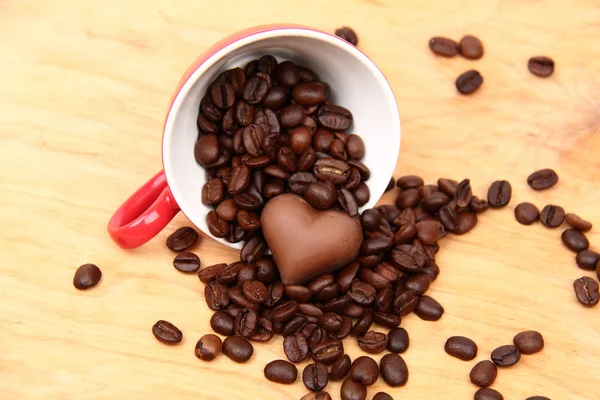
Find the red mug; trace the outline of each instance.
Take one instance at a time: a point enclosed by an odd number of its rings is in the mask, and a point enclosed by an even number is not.
[[[332,88],[331,98],[334,102],[347,108],[354,114],[353,132],[362,137],[367,149],[363,162],[371,168],[371,176],[368,182],[371,198],[361,209],[373,207],[385,190],[396,164],[400,143],[400,119],[394,94],[382,73],[368,57],[349,43],[333,35],[309,28],[291,25],[271,25],[247,29],[230,36],[214,45],[195,61],[182,78],[171,101],[164,125],[162,145],[163,169],[140,188],[117,210],[108,223],[108,233],[118,245],[127,249],[139,247],[162,231],[179,211],[183,212],[196,227],[216,240],[234,248],[241,248],[242,243],[230,243],[223,239],[216,238],[209,232],[205,219],[211,208],[201,202],[201,190],[207,179],[205,170],[195,162],[194,147],[198,133],[196,122],[200,101],[210,84],[222,70],[242,65],[265,54],[272,54],[279,60],[291,60],[315,70]]]

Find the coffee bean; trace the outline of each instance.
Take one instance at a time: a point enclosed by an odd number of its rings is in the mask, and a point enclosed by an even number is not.
[[[252,357],[254,350],[252,344],[247,340],[239,336],[229,336],[223,341],[222,350],[225,355],[235,362],[239,363],[243,363],[247,361]]]
[[[583,250],[577,254],[576,258],[576,262],[579,267],[583,269],[592,271],[596,269],[596,265],[600,260],[600,253],[596,252],[592,250]]]
[[[258,66],[258,70],[265,73],[269,75],[272,75],[276,69],[277,65],[277,61],[275,57],[271,55],[264,55],[259,59]]]
[[[477,214],[468,211],[459,213],[459,222],[458,227],[454,233],[458,235],[462,235],[468,232],[473,229],[476,225],[478,221]]]
[[[431,51],[438,55],[445,57],[453,57],[457,55],[459,51],[459,45],[453,40],[448,38],[442,37],[434,37],[429,40],[429,47]]]
[[[182,252],[175,257],[173,264],[176,269],[181,272],[189,273],[196,272],[200,267],[201,262],[199,258],[196,254],[189,252]]]
[[[214,178],[209,180],[202,188],[202,203],[206,205],[212,205],[214,206],[218,204],[223,200],[224,192],[224,186],[222,181],[218,178]],[[192,236],[186,240],[192,241],[193,234],[189,232],[186,232]],[[180,240],[183,238],[177,238]]]
[[[336,332],[340,330],[343,322],[343,317],[339,315],[334,313],[329,312],[319,316],[319,326],[323,329],[328,332]]]
[[[459,214],[453,209],[447,206],[444,206],[439,211],[439,218],[445,229],[451,232],[455,232],[458,228],[459,224]]]
[[[255,303],[263,303],[267,301],[268,297],[268,293],[267,289],[263,283],[257,280],[248,280],[243,282],[242,289],[245,296],[251,301]]]
[[[572,213],[567,213],[565,218],[567,223],[572,227],[582,232],[586,232],[592,229],[592,224],[589,222],[583,219],[577,215]]]
[[[246,281],[252,281],[256,280],[256,265],[254,264],[249,264],[241,267],[238,272],[237,277],[237,285],[241,287]]]
[[[502,180],[493,182],[488,191],[488,201],[491,207],[498,208],[506,206],[509,202],[511,198],[512,192],[511,184],[507,181]]]
[[[479,89],[483,82],[483,77],[478,71],[474,70],[469,70],[460,75],[456,80],[455,85],[460,94],[471,94]]]
[[[216,277],[217,282],[224,285],[230,285],[236,282],[238,273],[244,264],[237,262],[234,263],[230,264],[226,267],[220,271]]]
[[[227,264],[223,263],[219,263],[221,264],[216,264],[205,268],[199,271],[198,274],[199,280],[204,283],[207,283],[215,279],[215,278],[221,271],[227,267]]]
[[[324,128],[336,131],[343,131],[347,129],[351,126],[353,119],[351,112],[340,106],[329,104],[325,104],[319,108],[317,115],[318,121]]]
[[[359,383],[354,381],[350,378],[347,378],[342,384],[340,391],[341,400],[365,400],[367,395],[367,388]]]
[[[589,248],[589,242],[585,235],[579,231],[574,229],[567,229],[562,233],[561,238],[565,246],[569,249],[577,253]]]
[[[469,179],[465,179],[460,182],[457,186],[455,194],[455,199],[459,207],[466,207],[470,204],[472,197],[472,191]]]
[[[180,252],[185,250],[191,247],[197,243],[198,239],[198,234],[193,228],[189,227],[182,227],[174,232],[167,238],[166,243],[167,247],[172,251],[176,252]]]
[[[301,105],[306,106],[313,106],[322,103],[326,100],[326,91],[324,86],[320,84],[316,83],[301,83],[294,87],[292,93],[292,97],[295,102]]]
[[[432,263],[427,265],[421,269],[421,272],[428,274],[432,282],[436,280],[440,272],[439,266],[436,265],[438,264]]]
[[[337,281],[340,285],[342,293],[347,292],[357,273],[361,265],[357,262],[352,262],[341,268],[337,273]]]
[[[520,359],[521,355],[519,349],[512,345],[504,345],[495,349],[491,354],[491,358],[494,363],[498,366],[502,367],[506,367],[511,366],[517,363]]]
[[[332,400],[331,396],[326,392],[320,391],[322,392],[312,392],[307,394],[303,396],[300,400]]]
[[[358,207],[361,207],[365,205],[370,199],[370,192],[369,188],[366,184],[365,182],[360,182],[357,186],[357,187],[352,190],[352,193],[356,201]],[[352,168],[353,171],[356,168]]]
[[[74,275],[73,282],[74,287],[79,290],[85,290],[93,287],[97,285],[101,279],[102,275],[100,268],[93,264],[82,264],[76,271]]]
[[[372,400],[393,400],[393,398],[388,394],[384,392],[379,392],[375,394]]]
[[[552,205],[546,205],[542,210],[540,216],[540,222],[547,227],[554,228],[560,226],[564,222],[565,214],[563,207]]]
[[[536,353],[542,350],[544,346],[544,340],[542,336],[539,332],[535,331],[525,331],[518,334],[514,337],[513,342],[515,346],[520,352],[520,353],[528,355]]]
[[[473,359],[477,356],[478,348],[475,342],[467,337],[459,336],[454,336],[447,339],[444,348],[447,354],[453,357],[460,359],[464,361],[468,361]]]
[[[309,281],[306,286],[314,294],[316,294],[330,285],[336,280],[332,274],[323,274]]]
[[[326,210],[334,206],[338,199],[338,194],[335,185],[330,181],[326,181],[324,182],[316,182],[308,184],[306,187],[304,196],[308,203],[318,210]]]
[[[492,385],[495,380],[497,376],[497,369],[496,365],[489,360],[484,360],[479,362],[471,369],[470,374],[470,379],[472,383],[478,386],[483,388]]]
[[[328,158],[317,160],[315,164],[313,172],[319,179],[332,182],[335,184],[342,184],[346,182],[348,178],[350,167],[345,161]]]
[[[360,220],[362,228],[368,231],[376,231],[379,227],[381,223],[382,218],[381,217],[381,213],[376,209],[369,209],[362,212]]]
[[[433,213],[438,212],[438,210],[449,203],[450,199],[447,195],[442,192],[437,191],[426,196],[423,200],[421,206],[425,211]]]
[[[336,139],[331,143],[329,151],[332,156],[337,159],[343,160],[347,160],[348,158],[348,153],[347,151],[345,142],[339,139]],[[360,178],[360,175],[357,170],[356,172]]]
[[[476,37],[469,35],[465,35],[461,40],[459,44],[459,50],[462,56],[468,59],[474,60],[479,59],[483,56],[484,52],[483,46],[480,40]]]
[[[367,305],[373,303],[376,295],[376,290],[373,286],[361,281],[355,281],[351,286],[347,294],[352,300],[358,304],[363,305]]]
[[[300,155],[304,153],[311,146],[312,140],[312,136],[308,128],[304,126],[295,127],[290,136],[290,147],[295,154]]]
[[[558,176],[554,170],[550,169],[542,169],[532,173],[527,179],[527,182],[529,186],[535,190],[544,190],[553,187],[558,181]]]
[[[404,244],[395,247],[392,251],[390,260],[393,266],[401,271],[413,273],[418,271],[424,266],[427,259],[424,253],[412,245]]]
[[[218,283],[214,281],[211,281],[205,286],[204,293],[207,304],[211,310],[216,311],[220,310],[228,306],[230,301],[228,296],[228,292],[227,287]]]
[[[210,320],[211,327],[215,332],[225,336],[230,336],[234,334],[234,319],[231,315],[224,311],[216,311],[212,316]]]
[[[315,295],[315,300],[320,303],[327,302],[333,299],[339,295],[341,290],[340,285],[337,283],[332,283],[332,284],[326,287],[320,291]]]
[[[258,314],[255,310],[251,309],[247,309],[237,316],[234,321],[234,330],[235,334],[246,338],[250,338],[255,332],[258,322],[259,318]]]
[[[353,29],[345,26],[346,27],[339,28],[335,30],[335,35],[355,46],[357,46],[358,42],[358,38],[357,35]]]
[[[362,317],[355,323],[351,330],[351,334],[354,336],[362,336],[367,333],[373,323],[374,319],[372,311],[366,311]]]
[[[290,361],[294,363],[298,363],[304,360],[308,355],[309,349],[307,340],[301,333],[297,333],[292,335],[288,336],[284,339],[283,346],[286,356]]]
[[[440,222],[431,220],[426,220],[417,223],[416,226],[417,232],[417,236],[423,244],[428,245],[434,243],[445,235],[444,227]]]
[[[404,290],[395,297],[393,305],[394,312],[398,314],[403,317],[413,312],[416,308],[419,303],[419,297],[415,296],[414,292],[410,290]]]
[[[549,398],[542,396],[531,396],[533,397],[529,397],[525,400],[550,400]]]
[[[423,199],[430,195],[434,193],[439,192],[439,189],[436,185],[428,184],[418,188],[419,196]]]
[[[481,388],[476,392],[474,396],[474,400],[502,400],[504,399],[501,393],[493,389],[487,388]]]
[[[405,362],[401,356],[391,353],[393,354],[387,354],[380,359],[380,370],[382,378],[392,387],[403,386],[407,383],[409,376],[408,368]]]
[[[181,342],[183,338],[183,334],[176,326],[169,322],[164,320],[159,320],[154,324],[152,328],[152,332],[156,339],[163,343],[168,344],[176,344]]]
[[[300,83],[300,75],[297,66],[292,62],[288,61],[284,61],[278,65],[275,70],[275,77],[280,85],[285,88],[292,88]]]
[[[250,171],[247,166],[243,164],[232,169],[231,177],[228,186],[228,192],[231,194],[239,194],[245,191],[250,183]],[[246,129],[251,128],[247,127]]]
[[[346,145],[347,152],[349,157],[359,160],[363,158],[365,154],[365,146],[363,141],[360,136],[354,134],[350,134],[352,135],[348,135]]]
[[[264,369],[264,375],[267,380],[278,383],[283,384],[290,384],[295,382],[297,378],[297,370],[296,366],[289,362],[284,360],[276,360],[267,364]]]
[[[514,211],[515,217],[516,220],[523,225],[531,225],[539,219],[540,213],[538,209],[534,204],[526,202],[518,204]]]
[[[322,312],[334,312],[338,313],[342,312],[351,304],[351,300],[349,296],[343,295],[344,296],[337,297],[330,300],[321,306]],[[355,304],[354,305],[362,309],[362,307]],[[339,283],[334,284],[339,288]],[[334,286],[335,285],[331,285],[327,288]],[[320,295],[323,291],[319,292]],[[325,290],[327,289],[322,289]]]
[[[377,324],[391,329],[399,326],[401,322],[401,316],[394,314],[382,312],[376,312],[373,314],[374,322]],[[390,298],[391,301],[391,295]]]
[[[201,101],[201,110],[204,115],[210,120],[214,122],[220,121],[222,117],[221,111],[216,107],[211,97],[207,93]]]
[[[421,177],[414,175],[407,175],[401,177],[397,179],[396,184],[398,187],[404,190],[411,189],[416,189],[424,185],[424,181]]]
[[[354,381],[359,383],[364,386],[369,386],[374,384],[377,380],[379,376],[379,368],[376,361],[370,357],[366,356],[360,356],[354,360],[351,366],[350,372],[350,376]]]
[[[284,290],[286,295],[291,299],[299,303],[305,303],[310,300],[312,296],[312,292],[307,288],[303,286],[297,285],[287,285]]]
[[[256,73],[247,79],[242,93],[242,97],[247,103],[252,104],[257,104],[261,102],[265,97],[267,93],[270,88],[271,84],[270,80],[267,75],[263,74]]]
[[[485,211],[489,208],[489,204],[487,200],[481,199],[480,200],[477,196],[473,196],[473,197],[470,204],[469,205],[470,210],[476,213],[480,213]]]
[[[277,161],[279,165],[285,170],[291,173],[297,172],[297,159],[295,154],[288,146],[283,146],[278,150],[277,157]]]
[[[228,82],[224,81],[219,81],[214,83],[211,87],[210,91],[212,100],[217,107],[221,109],[225,109],[229,108],[233,106],[235,101],[235,93],[232,84]]]
[[[306,387],[310,390],[315,391],[320,391],[326,387],[329,379],[329,374],[326,365],[320,362],[319,362],[309,364],[304,368],[302,376],[303,382]]]
[[[418,296],[422,295],[430,288],[431,280],[428,274],[420,272],[409,277],[405,284],[405,288],[414,292]]]
[[[332,340],[328,341],[324,341],[315,345],[311,347],[311,352],[313,361],[322,363],[328,365],[332,364],[339,358],[344,354],[344,350],[343,343],[339,340]]]
[[[599,287],[598,283],[594,279],[587,277],[583,277],[574,281],[573,285],[575,293],[577,299],[582,305],[590,307],[595,306],[600,301]]]
[[[289,102],[289,97],[288,93],[285,88],[280,86],[276,86],[269,89],[262,101],[262,105],[268,109],[275,110],[279,109],[286,106]]]
[[[444,313],[444,309],[437,301],[432,298],[425,295],[420,297],[419,302],[414,311],[421,319],[428,321],[436,321],[440,319]]]
[[[273,322],[279,322],[283,323],[288,321],[296,315],[298,311],[298,304],[294,301],[288,301],[281,304],[274,308],[271,314],[271,318]]]
[[[333,381],[338,381],[344,379],[347,375],[352,365],[351,359],[348,355],[344,355],[334,362],[329,373],[329,378]]]
[[[324,336],[323,330],[315,324],[307,324],[302,330],[301,333],[307,340],[309,348],[313,348],[321,342]]]
[[[399,354],[404,352],[408,349],[409,345],[409,339],[408,332],[403,328],[392,328],[388,333],[388,341],[387,350],[393,353]]]
[[[368,353],[375,354],[379,353],[385,350],[387,346],[389,340],[387,335],[381,332],[369,331],[363,335],[358,338],[358,344],[360,348],[364,351]]]
[[[554,70],[554,62],[551,58],[544,56],[537,56],[529,59],[528,64],[528,68],[531,73],[537,76],[542,77],[547,77],[553,74]]]
[[[308,316],[301,315],[297,315],[283,325],[281,333],[282,336],[286,337],[300,332],[308,322]]]
[[[254,263],[263,256],[266,250],[266,245],[265,240],[258,236],[255,236],[246,242],[242,248],[240,255],[242,261],[246,263]]]
[[[208,134],[200,137],[196,143],[194,149],[195,160],[202,166],[206,166],[216,162],[220,154],[220,150],[219,143],[217,136],[213,134]]]
[[[221,352],[222,346],[222,342],[220,338],[216,335],[212,334],[206,334],[201,337],[198,341],[195,347],[195,353],[196,357],[202,360],[206,361],[210,361],[216,358]]]

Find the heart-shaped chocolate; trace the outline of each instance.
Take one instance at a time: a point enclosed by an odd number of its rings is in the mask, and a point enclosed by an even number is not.
[[[353,219],[344,213],[332,210],[326,211],[317,211],[301,197],[293,194],[282,194],[269,201],[264,208],[260,217],[263,233],[278,267],[282,282],[287,285],[304,283],[310,279],[321,274],[331,272],[355,259],[358,254],[362,241],[362,231],[359,222]]]

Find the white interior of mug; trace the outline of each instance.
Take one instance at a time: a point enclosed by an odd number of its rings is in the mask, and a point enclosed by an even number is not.
[[[201,190],[207,179],[206,170],[195,162],[194,147],[198,134],[196,120],[200,101],[206,92],[210,83],[224,70],[239,66],[243,68],[248,62],[266,54],[273,54],[279,61],[290,60],[314,70],[324,82],[329,83],[331,101],[350,110],[353,115],[353,125],[348,132],[360,135],[366,146],[366,155],[362,161],[371,169],[371,178],[366,182],[370,190],[370,201],[360,209],[372,208],[384,192],[394,170],[400,147],[400,120],[396,102],[392,90],[380,71],[371,60],[349,43],[328,34],[307,29],[291,28],[271,30],[248,36],[225,47],[214,54],[193,73],[176,97],[166,122],[163,143],[163,160],[166,176],[171,190],[181,209],[194,225],[213,238],[208,229],[205,219],[211,208],[201,203]],[[242,243],[232,244],[223,239],[214,238],[230,247],[241,248]]]

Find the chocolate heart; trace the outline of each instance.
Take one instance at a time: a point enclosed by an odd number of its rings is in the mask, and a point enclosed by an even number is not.
[[[293,194],[282,194],[269,201],[264,208],[260,217],[263,233],[278,267],[282,282],[287,285],[292,284],[301,284],[316,276],[333,271],[355,259],[358,254],[362,241],[362,232],[359,222],[353,219],[344,213],[332,210],[326,211],[317,211],[301,197]]]

